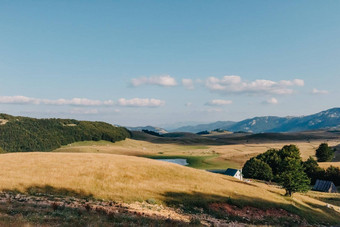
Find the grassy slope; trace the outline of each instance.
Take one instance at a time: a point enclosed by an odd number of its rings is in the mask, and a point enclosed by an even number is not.
[[[230,177],[168,163],[143,158],[119,155],[85,153],[87,154],[68,153],[14,153],[10,154],[1,154],[0,167],[1,190],[17,190],[23,192],[47,191],[55,193],[67,193],[85,196],[91,195],[96,198],[129,202],[153,199],[162,204],[182,204],[186,207],[198,206],[204,207],[209,203],[215,201],[228,201],[241,206],[249,205],[262,208],[279,207],[302,216],[311,222],[320,222],[325,221],[335,223],[340,223],[340,214],[325,207],[325,203],[305,195],[298,194],[292,199],[288,199],[282,196],[283,190],[257,183],[244,183]]]

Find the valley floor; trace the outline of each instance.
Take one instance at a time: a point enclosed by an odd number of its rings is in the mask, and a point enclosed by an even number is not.
[[[126,139],[126,140],[114,143],[103,141],[96,142],[90,141],[80,142],[61,147],[54,152],[88,153],[97,153],[118,154],[142,157],[157,158],[184,158],[188,160],[190,167],[201,169],[216,169],[241,168],[247,160],[272,148],[278,149],[288,144],[294,144],[298,146],[303,160],[307,160],[311,156],[315,158],[315,151],[321,143],[326,142],[331,146],[336,146],[340,144],[340,140],[330,140],[326,141],[322,140],[308,141],[285,141],[277,142],[255,143],[247,143],[228,145],[190,145],[168,144],[159,144],[150,142],[131,139]],[[321,166],[326,168],[331,165],[336,166],[340,166],[340,161],[336,159],[335,162],[331,162],[323,163]],[[338,151],[336,157],[339,155],[340,151]]]

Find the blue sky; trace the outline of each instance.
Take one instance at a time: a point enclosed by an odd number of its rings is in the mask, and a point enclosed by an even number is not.
[[[38,117],[56,117],[97,120],[129,126],[144,125],[172,125],[179,122],[210,122],[218,120],[240,120],[254,116],[271,115],[281,116],[310,114],[333,107],[338,107],[340,76],[340,1],[172,1],[17,1],[0,1],[0,111],[11,114]]]

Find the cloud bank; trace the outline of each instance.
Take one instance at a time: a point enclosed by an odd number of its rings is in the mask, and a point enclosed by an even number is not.
[[[165,101],[157,99],[150,99],[146,98],[144,99],[138,98],[128,99],[122,98],[118,100],[118,105],[122,106],[131,107],[156,107],[163,106],[165,103]]]
[[[62,99],[52,100],[48,99],[44,99],[34,98],[23,96],[0,96],[0,104],[18,104],[23,105],[21,104],[40,105],[55,105],[59,106],[63,105],[80,106],[84,107],[91,106],[113,106],[115,105],[131,107],[157,107],[165,105],[165,101],[157,99],[151,98],[152,99],[146,98],[138,98],[128,99],[122,98],[118,100],[117,104],[111,100],[102,101],[98,100],[93,100],[84,98]],[[79,109],[75,109],[74,113],[79,112]],[[91,112],[94,113],[94,111]]]
[[[212,106],[220,106],[232,104],[232,101],[231,100],[227,100],[215,99],[216,100],[212,100],[206,103],[205,105]]]
[[[210,91],[228,94],[236,93],[237,94],[281,94],[279,95],[287,94],[291,94],[295,91],[290,87],[295,86],[304,86],[304,81],[300,79],[295,79],[290,81],[288,80],[282,80],[277,82],[269,80],[244,81],[240,76],[232,75],[230,76],[225,76],[221,78],[210,77],[206,80],[205,85]]]
[[[38,105],[42,104],[49,105],[64,105],[85,106],[109,106],[114,104],[114,101],[110,100],[102,101],[98,100],[94,100],[83,98],[62,99],[53,100],[47,99],[34,98],[23,96],[0,96],[0,104],[31,104]]]

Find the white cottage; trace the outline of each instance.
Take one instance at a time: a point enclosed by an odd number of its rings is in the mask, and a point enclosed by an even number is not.
[[[240,169],[235,169],[229,168],[223,173],[226,175],[234,177],[242,181],[243,179],[242,170]]]

